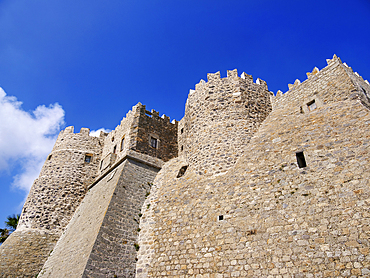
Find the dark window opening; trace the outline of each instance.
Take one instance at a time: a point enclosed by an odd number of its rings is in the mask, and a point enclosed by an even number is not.
[[[124,148],[124,138],[125,140],[124,136],[121,141],[121,150],[120,148],[121,152]]]
[[[117,145],[115,145],[113,149],[113,152],[115,155],[116,151]]]
[[[224,220],[224,216],[223,215],[219,215],[218,218],[219,222],[220,221]]]
[[[90,155],[85,155],[85,161],[86,163],[90,163],[92,159],[92,156]]]
[[[312,102],[307,103],[307,104],[309,111],[312,111],[316,109],[317,107],[315,101],[315,100],[310,101]]]
[[[113,143],[114,139],[114,135],[111,140]]]
[[[181,128],[181,134],[183,134],[184,130],[184,128]]]
[[[103,164],[103,160],[101,160],[100,165],[100,171],[102,168]]]
[[[158,140],[155,138],[151,137],[150,140],[150,146],[154,148],[157,148],[158,144]]]
[[[48,160],[51,160],[52,155],[49,155],[48,158]]]
[[[304,153],[302,152],[298,152],[296,153],[297,161],[299,168],[303,168],[307,166],[306,163],[305,156],[304,158]]]
[[[182,177],[185,173],[187,169],[188,166],[185,166],[181,167],[181,168],[178,173],[177,178]]]
[[[304,114],[302,113],[304,113],[303,110],[302,106],[300,106],[300,113]]]
[[[181,146],[181,151],[183,151],[183,146]]]

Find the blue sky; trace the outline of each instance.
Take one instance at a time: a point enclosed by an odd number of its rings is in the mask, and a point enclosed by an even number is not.
[[[0,86],[4,91],[0,91],[0,228],[8,215],[20,212],[22,203],[32,183],[51,148],[60,129],[73,124],[77,131],[82,127],[88,127],[92,130],[104,129],[114,129],[129,109],[139,101],[146,105],[148,110],[154,109],[178,120],[182,119],[187,93],[210,72],[221,71],[221,76],[225,76],[228,69],[238,69],[266,81],[271,91],[287,91],[287,84],[306,79],[306,73],[316,66],[320,69],[326,66],[326,60],[336,54],[345,62],[366,79],[370,79],[370,0],[337,1],[271,1],[165,0],[150,1],[98,0],[83,1],[75,0],[32,0],[0,0]]]

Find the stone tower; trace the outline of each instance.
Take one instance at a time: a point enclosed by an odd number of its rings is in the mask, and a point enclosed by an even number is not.
[[[196,89],[190,91],[186,105],[185,116],[180,122],[179,127],[179,154],[185,154],[190,166],[197,174],[210,175],[224,173],[233,166],[238,158],[243,155],[245,149],[242,147],[247,145],[253,135],[272,109],[271,105],[270,96],[273,95],[268,89],[266,82],[259,79],[254,84],[252,76],[242,73],[240,78],[238,75],[237,70],[227,71],[227,78],[220,78],[220,72],[213,74],[208,74],[208,82],[202,81],[196,85]]]
[[[45,261],[47,257],[85,195],[89,184],[95,179],[100,161],[104,136],[102,133],[100,138],[89,136],[89,128],[82,128],[80,133],[73,133],[74,128],[71,126],[60,132],[53,149],[47,158],[44,164],[39,176],[34,182],[22,211],[17,230],[12,234],[3,247],[2,254],[8,253],[6,257],[1,259],[2,263],[7,264],[7,274],[14,273],[24,276],[38,271]],[[16,246],[20,253],[25,255],[21,263],[11,256],[20,256],[13,252],[6,252],[6,247]]]

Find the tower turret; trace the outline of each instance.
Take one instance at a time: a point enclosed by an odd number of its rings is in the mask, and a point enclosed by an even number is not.
[[[243,146],[247,145],[260,123],[265,119],[272,109],[271,104],[270,97],[272,93],[268,91],[267,83],[259,78],[254,84],[252,76],[243,72],[239,78],[237,70],[227,71],[227,78],[220,78],[220,72],[213,74],[208,74],[208,83],[203,80],[197,85],[195,90],[190,90],[186,105],[185,116],[179,125],[179,154],[185,154],[189,162],[190,167],[198,173],[207,175],[220,174],[226,171],[235,164],[236,160],[242,155],[244,150]]]
[[[73,133],[74,127],[70,126],[60,133],[52,151],[47,158],[40,173],[39,177],[35,180],[22,211],[21,217],[19,222],[18,229],[30,228],[47,230],[58,233],[61,232],[68,223],[73,213],[83,198],[87,190],[87,186],[96,178],[100,161],[104,136],[98,137],[89,136],[90,129],[82,127],[80,133]]]

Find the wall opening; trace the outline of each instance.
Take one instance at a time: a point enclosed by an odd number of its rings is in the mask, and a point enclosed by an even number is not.
[[[49,155],[48,158],[48,160],[51,160],[52,155]]]
[[[183,151],[183,146],[181,146],[181,151]]]
[[[218,217],[218,221],[220,221],[224,220],[224,216],[223,215],[219,215]]]
[[[125,138],[124,136],[121,140],[121,146],[120,150],[122,151],[124,148],[124,142]]]
[[[297,152],[296,155],[297,161],[299,168],[303,168],[307,166],[303,151],[301,152]]]
[[[153,137],[151,137],[150,140],[150,146],[154,148],[157,148],[158,144],[158,139],[157,139]]]
[[[315,100],[313,100],[307,103],[307,104],[309,111],[312,111],[316,109],[317,107],[316,102],[315,104]]]
[[[183,134],[184,130],[184,128],[181,128],[181,134]]]
[[[115,154],[116,153],[117,145],[115,145],[113,149],[113,153]]]
[[[86,163],[90,163],[92,159],[92,155],[90,155],[86,154],[85,157],[85,161]]]
[[[185,166],[181,167],[181,168],[178,173],[177,178],[182,177],[185,173],[187,169],[188,166]]]

